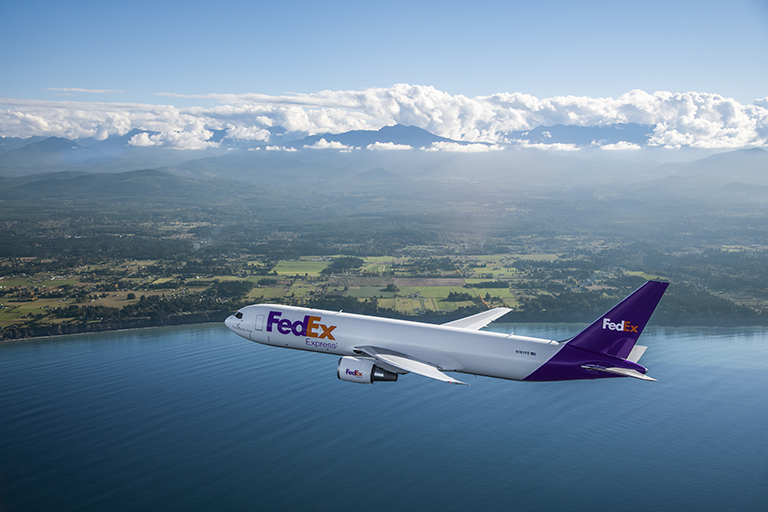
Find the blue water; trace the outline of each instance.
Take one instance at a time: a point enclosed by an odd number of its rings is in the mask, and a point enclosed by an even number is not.
[[[408,374],[396,382],[363,386],[336,380],[336,357],[278,349],[247,342],[217,324],[76,336],[0,344],[0,511],[19,511],[404,510],[764,510],[768,475],[768,330],[651,329],[640,340],[650,347],[641,361],[658,383],[630,379],[553,383],[527,383],[463,376],[471,387],[453,386]],[[518,325],[516,334],[562,339],[577,332],[578,325]]]

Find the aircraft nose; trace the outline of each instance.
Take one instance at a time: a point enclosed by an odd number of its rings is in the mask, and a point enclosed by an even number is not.
[[[238,320],[235,316],[236,315],[230,315],[224,322],[227,327],[232,331],[235,324]]]

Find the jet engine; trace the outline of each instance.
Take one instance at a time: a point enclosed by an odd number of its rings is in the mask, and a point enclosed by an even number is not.
[[[337,367],[337,376],[340,380],[364,384],[372,384],[377,381],[387,381],[391,382],[397,380],[398,374],[383,369],[375,365],[373,360],[368,358],[362,358],[347,356],[343,356],[339,361]]]

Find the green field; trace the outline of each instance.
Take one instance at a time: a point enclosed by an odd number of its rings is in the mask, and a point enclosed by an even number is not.
[[[274,271],[279,275],[284,276],[309,276],[316,277],[321,275],[321,271],[330,265],[331,261],[313,261],[302,259],[298,260],[281,261],[274,267]]]
[[[560,257],[556,254],[546,253],[542,253],[540,254],[513,255],[515,256],[511,259],[518,260],[545,261],[555,261]]]
[[[668,279],[663,276],[648,273],[640,271],[627,271],[626,274],[628,275],[640,277],[647,280],[654,280],[661,279],[663,280]]]
[[[257,287],[252,289],[250,293],[247,296],[248,299],[253,299],[262,298],[266,300],[272,300],[281,299],[285,296],[285,292],[282,288],[270,287]]]
[[[395,296],[394,292],[390,292],[384,291],[384,287],[376,286],[364,286],[360,287],[349,287],[345,294],[347,296],[354,297],[360,299],[379,297],[392,298]]]

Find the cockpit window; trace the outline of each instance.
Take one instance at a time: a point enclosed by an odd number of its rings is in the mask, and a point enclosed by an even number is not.
[[[242,319],[243,315],[241,311],[240,313],[239,310],[235,315],[236,318],[238,319]]]

